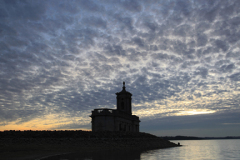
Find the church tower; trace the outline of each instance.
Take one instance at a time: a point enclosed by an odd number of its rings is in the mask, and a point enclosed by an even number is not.
[[[117,110],[120,111],[124,112],[128,114],[132,114],[132,101],[131,103],[132,97],[131,99],[132,94],[130,92],[126,91],[125,82],[123,82],[123,85],[122,90],[123,91],[119,92],[116,93],[117,97],[116,96],[117,102]]]
[[[98,131],[119,131],[124,132],[122,131],[133,132],[139,132],[139,125],[140,121],[138,116],[134,115],[132,115],[132,95],[130,92],[126,91],[125,82],[123,82],[123,84],[122,91],[116,93],[117,107],[117,109],[102,108],[95,109],[93,110],[91,115],[90,116],[92,119],[92,130],[93,132]]]

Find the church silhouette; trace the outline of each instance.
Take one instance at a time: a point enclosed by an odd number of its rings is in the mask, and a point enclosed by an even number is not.
[[[135,132],[139,132],[139,125],[140,121],[138,116],[134,115],[132,115],[132,104],[131,99],[132,101],[132,95],[130,92],[126,91],[125,82],[123,82],[123,84],[122,91],[116,93],[117,97],[116,96],[117,102],[117,109],[113,109],[105,108],[94,109],[91,116],[92,120],[92,130],[93,132],[98,131],[122,131]]]

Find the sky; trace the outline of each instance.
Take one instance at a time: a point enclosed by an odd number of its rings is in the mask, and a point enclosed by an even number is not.
[[[126,81],[126,90],[132,93],[132,113],[140,117],[140,131],[154,134],[160,136],[174,136],[178,135],[193,136],[240,136],[240,13],[240,0],[96,0],[0,0],[0,130],[91,130],[91,110],[98,108],[107,108],[116,109],[116,92],[122,91],[122,82]]]

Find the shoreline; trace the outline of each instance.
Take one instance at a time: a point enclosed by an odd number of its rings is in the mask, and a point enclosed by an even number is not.
[[[32,138],[18,137],[10,137],[0,138],[0,157],[4,159],[15,159],[22,160],[37,159],[41,158],[45,156],[49,156],[57,154],[70,153],[79,153],[95,152],[123,150],[136,150],[143,151],[173,147],[178,147],[178,145],[172,142],[165,140],[153,135],[145,133],[125,133],[100,132],[96,133],[90,133],[85,136],[72,137],[71,135],[63,138],[45,137]]]
[[[178,147],[178,145],[174,143],[164,140],[160,139],[147,139],[149,138],[143,139],[85,139],[51,138],[28,139],[24,138],[24,139],[20,138],[20,139],[15,138],[13,139],[1,139],[1,148],[0,157],[4,159],[15,159],[24,160],[33,159],[37,159],[41,158],[45,156],[49,156],[59,154],[73,153],[78,152],[78,153],[93,152],[109,151],[122,150],[133,150],[131,149],[145,151],[150,150],[161,149],[173,147]]]

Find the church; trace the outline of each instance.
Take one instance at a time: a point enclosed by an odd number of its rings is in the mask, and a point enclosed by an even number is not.
[[[139,125],[140,121],[138,116],[134,115],[132,115],[132,95],[130,92],[126,91],[125,82],[123,82],[123,84],[122,91],[116,93],[117,107],[117,109],[113,109],[105,108],[94,109],[91,116],[92,120],[92,130],[93,132],[98,131],[122,131],[135,132],[139,132]]]

